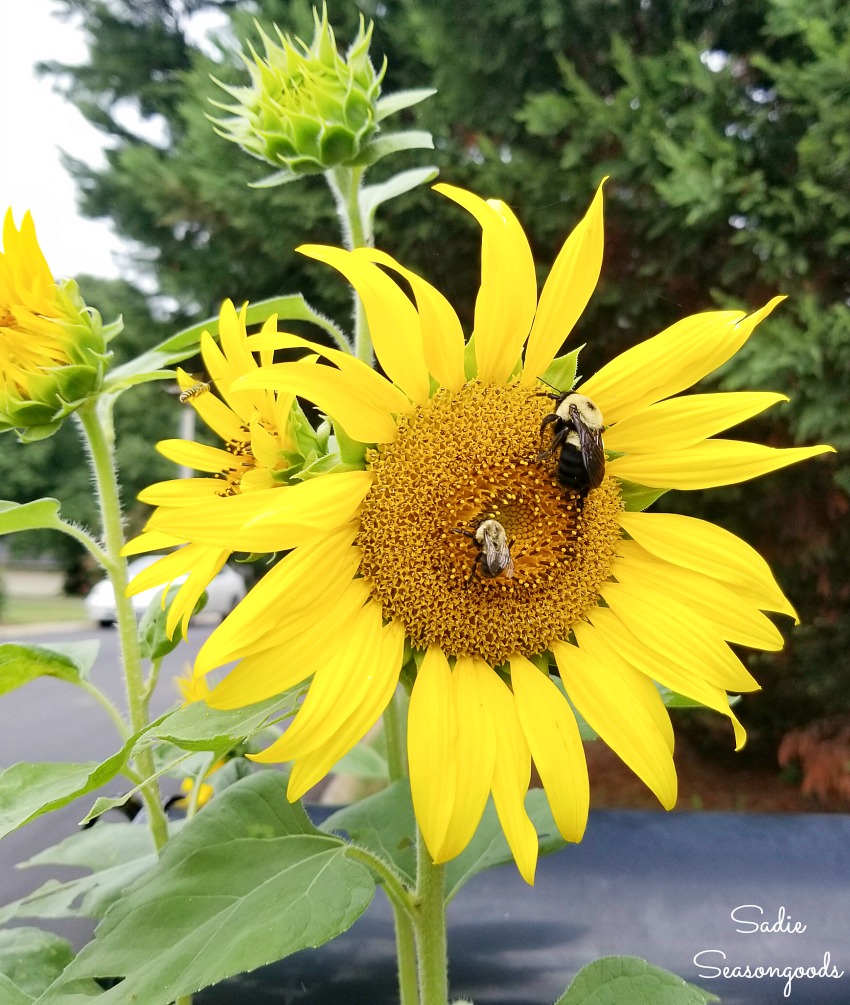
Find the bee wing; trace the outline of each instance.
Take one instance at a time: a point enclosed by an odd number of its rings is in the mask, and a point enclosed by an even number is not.
[[[584,423],[578,421],[573,424],[577,427],[581,447],[582,459],[587,473],[590,489],[595,489],[601,484],[604,477],[606,460],[604,450],[601,431],[595,431],[588,429]]]

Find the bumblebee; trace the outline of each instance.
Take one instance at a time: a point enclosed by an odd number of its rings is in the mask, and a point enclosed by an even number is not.
[[[198,382],[180,392],[178,400],[182,404],[186,404],[189,400],[197,397],[209,391],[211,384],[210,382]]]
[[[575,392],[552,394],[547,392],[543,395],[554,399],[556,403],[553,412],[544,417],[540,427],[541,445],[547,428],[551,423],[554,427],[550,446],[538,455],[538,461],[547,458],[560,448],[557,476],[561,485],[576,492],[582,504],[589,492],[601,484],[605,471],[605,457],[602,438],[603,422],[601,411],[591,399]]]
[[[470,581],[476,574],[484,578],[492,579],[504,573],[508,578],[513,577],[514,566],[505,529],[499,522],[493,519],[485,519],[479,524],[474,533],[456,528],[454,533],[459,533],[476,541],[480,546],[480,550],[474,561],[469,579]]]

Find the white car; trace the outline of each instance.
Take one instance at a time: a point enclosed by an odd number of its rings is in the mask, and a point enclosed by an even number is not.
[[[207,587],[207,602],[203,610],[225,617],[246,594],[245,578],[226,564]],[[89,617],[104,627],[116,622],[116,609],[114,591],[110,579],[104,579],[95,584],[85,599],[85,608]],[[141,618],[153,598],[161,591],[162,587],[155,587],[130,597],[137,618]],[[136,559],[127,565],[130,581],[140,572],[163,556],[159,555],[147,555]],[[181,584],[188,576],[183,575],[172,581],[177,585]]]

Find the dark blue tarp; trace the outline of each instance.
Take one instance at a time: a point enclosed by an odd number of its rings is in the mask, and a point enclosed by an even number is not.
[[[593,811],[584,841],[540,861],[535,888],[528,888],[511,865],[474,877],[448,908],[451,998],[469,997],[478,1005],[551,1005],[581,967],[604,954],[638,955],[719,995],[724,1005],[848,1005],[850,1001],[850,815],[675,813]],[[389,1005],[397,1000],[391,913],[380,892],[364,916],[347,933],[320,949],[310,950],[197,995],[196,1005],[284,1005]],[[768,976],[734,977],[713,976],[721,967],[736,968],[824,968],[825,954],[841,978]],[[759,923],[785,930],[757,931]]]

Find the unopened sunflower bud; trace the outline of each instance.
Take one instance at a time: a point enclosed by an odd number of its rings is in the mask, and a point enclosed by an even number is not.
[[[384,67],[377,73],[368,57],[373,25],[366,27],[362,17],[358,34],[344,59],[339,53],[325,9],[320,17],[314,8],[315,33],[311,46],[274,28],[280,43],[269,38],[258,26],[265,49],[264,59],[249,44],[250,56],[242,56],[252,79],[251,87],[231,87],[215,81],[239,103],[232,105],[212,103],[233,116],[214,120],[219,134],[281,170],[280,182],[299,175],[322,173],[337,166],[354,164],[377,131],[377,104]]]
[[[35,440],[51,435],[67,415],[98,390],[103,380],[109,357],[106,343],[120,328],[120,321],[104,329],[99,313],[86,306],[73,279],[55,282],[39,246],[32,217],[26,213],[18,231],[10,209],[6,215],[3,228],[3,249],[0,255],[0,432],[16,428],[23,440]]]

